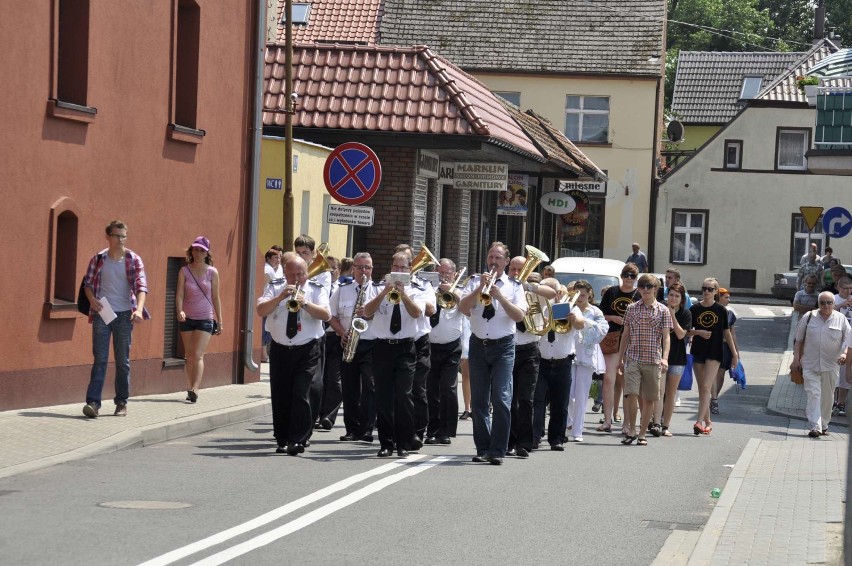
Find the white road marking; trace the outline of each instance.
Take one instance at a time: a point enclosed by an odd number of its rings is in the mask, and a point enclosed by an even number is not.
[[[757,317],[764,317],[771,318],[776,316],[771,309],[764,307],[751,307],[753,314]]]
[[[393,475],[381,479],[342,497],[277,528],[194,563],[194,566],[213,566],[221,564],[266,545],[310,525],[331,514],[357,502],[385,488],[406,478],[411,477],[432,467],[453,459],[453,456],[439,456]]]
[[[145,562],[139,566],[165,566],[192,554],[202,551],[240,535],[260,527],[362,481],[406,465],[425,457],[425,455],[411,455],[407,460],[398,460],[350,477],[266,513],[241,524],[191,544],[174,550]]]

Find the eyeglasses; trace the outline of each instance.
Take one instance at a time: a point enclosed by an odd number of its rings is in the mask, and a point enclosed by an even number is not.
[[[370,266],[366,265],[355,265],[354,267],[355,269],[364,270],[369,270],[373,268],[370,264]]]
[[[714,287],[702,287],[702,292],[713,293],[717,292],[716,291],[716,288]]]
[[[110,234],[110,237],[117,238],[115,239],[123,240],[127,238],[127,235],[125,234]]]
[[[646,290],[653,289],[655,286],[652,284],[639,284],[638,287],[639,289]]]
[[[822,306],[832,305],[832,307],[835,303],[834,301],[830,301],[824,300],[826,301],[819,301],[819,305]]]
[[[636,279],[637,277],[637,273],[627,272],[621,274],[621,277],[625,279]]]

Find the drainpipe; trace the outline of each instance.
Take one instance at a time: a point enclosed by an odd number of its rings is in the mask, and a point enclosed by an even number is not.
[[[257,247],[256,238],[258,227],[259,205],[259,190],[262,126],[263,93],[266,37],[266,0],[257,0],[256,44],[254,52],[255,59],[254,80],[254,104],[252,122],[252,156],[248,204],[248,217],[245,232],[246,238],[244,273],[243,369],[253,372],[259,371],[259,366],[253,359],[253,324],[255,320],[255,293],[256,251]],[[237,383],[244,383],[244,371],[238,371]]]

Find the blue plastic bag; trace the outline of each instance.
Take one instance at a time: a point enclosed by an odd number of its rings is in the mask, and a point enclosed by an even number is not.
[[[736,367],[729,370],[730,376],[744,391],[746,388],[746,377],[744,369],[742,362],[738,360],[738,363]]]
[[[687,391],[691,390],[693,382],[693,358],[692,354],[687,354],[687,362],[679,383],[678,388],[679,391]]]

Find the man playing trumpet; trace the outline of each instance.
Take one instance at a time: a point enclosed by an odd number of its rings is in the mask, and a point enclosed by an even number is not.
[[[522,287],[518,282],[508,278],[504,272],[509,260],[509,249],[501,242],[494,242],[489,249],[487,257],[488,272],[472,279],[464,291],[459,307],[462,313],[470,317],[472,335],[470,340],[469,357],[474,440],[477,453],[473,461],[501,465],[506,454],[510,428],[510,408],[512,397],[512,372],[515,356],[515,323],[522,321],[527,307]],[[489,400],[493,408],[493,417],[489,415]]]

